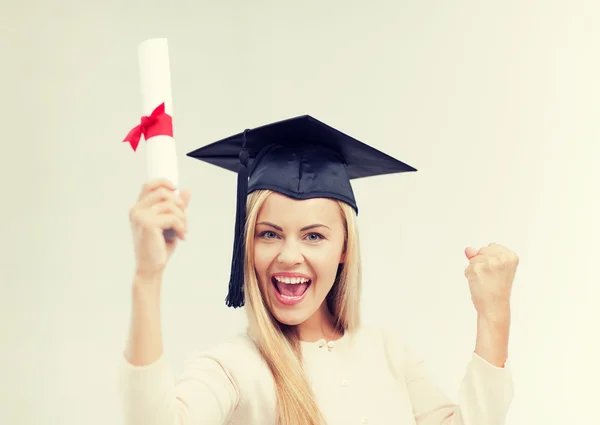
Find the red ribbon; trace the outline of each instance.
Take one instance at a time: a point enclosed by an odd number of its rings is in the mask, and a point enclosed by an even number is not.
[[[146,140],[159,135],[173,136],[172,117],[165,113],[165,104],[163,103],[154,109],[150,116],[143,116],[139,125],[130,130],[123,142],[129,142],[134,151],[136,151],[138,145],[142,134]]]

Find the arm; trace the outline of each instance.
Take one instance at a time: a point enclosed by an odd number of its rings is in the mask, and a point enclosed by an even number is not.
[[[157,277],[155,281],[148,281],[136,276],[132,286],[132,305],[130,326],[128,339],[125,352],[125,358],[132,366],[143,366],[151,364],[157,361],[163,355],[163,346],[160,317],[160,294],[162,283],[161,278]]]
[[[480,357],[496,367],[504,368],[508,355],[509,334],[510,326],[510,311],[508,308],[500,314],[490,317],[479,315],[477,321],[477,334],[475,348],[475,353]]]
[[[225,423],[231,412],[235,409],[238,399],[238,391],[234,382],[222,366],[215,360],[200,356],[189,360],[181,377],[175,381],[163,355],[163,347],[160,322],[160,284],[151,284],[136,279],[133,290],[132,303],[132,316],[129,336],[122,364],[120,388],[125,416],[125,424],[130,425],[183,425],[194,424],[219,425]]]
[[[457,403],[447,396],[431,377],[421,357],[417,355],[411,348],[394,338],[388,338],[388,354],[399,379],[404,379],[413,405],[413,411],[417,425],[502,425],[512,399],[513,384],[509,369],[497,367],[489,363],[476,353],[472,355],[459,389],[459,399]]]

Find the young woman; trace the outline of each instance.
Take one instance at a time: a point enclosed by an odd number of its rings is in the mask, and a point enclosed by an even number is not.
[[[191,195],[186,190],[177,196],[169,181],[157,180],[146,184],[131,212],[137,266],[133,286],[132,321],[122,369],[122,391],[127,425],[211,425],[230,424],[259,425],[375,424],[424,425],[502,425],[512,399],[513,382],[506,364],[510,313],[510,292],[518,261],[514,253],[495,243],[477,251],[469,247],[465,252],[470,264],[465,271],[478,317],[475,349],[460,386],[457,403],[450,400],[428,376],[422,362],[396,333],[386,329],[360,325],[361,268],[356,217],[358,210],[349,179],[416,170],[306,115],[246,131],[188,154],[225,169],[239,171],[236,234],[227,305],[234,307],[246,306],[249,324],[247,332],[190,359],[181,377],[174,381],[163,354],[159,309],[163,270],[178,241],[165,241],[163,230],[173,227],[181,240],[186,236],[186,209]]]

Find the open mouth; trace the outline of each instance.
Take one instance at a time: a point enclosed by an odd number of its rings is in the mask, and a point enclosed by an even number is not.
[[[301,301],[310,286],[312,282],[310,279],[298,277],[272,277],[272,282],[278,299],[286,304],[295,303]]]

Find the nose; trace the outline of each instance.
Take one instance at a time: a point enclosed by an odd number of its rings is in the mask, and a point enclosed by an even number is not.
[[[299,264],[303,262],[303,256],[297,244],[293,241],[288,241],[283,244],[280,252],[277,258],[278,262],[284,266],[293,266]]]

